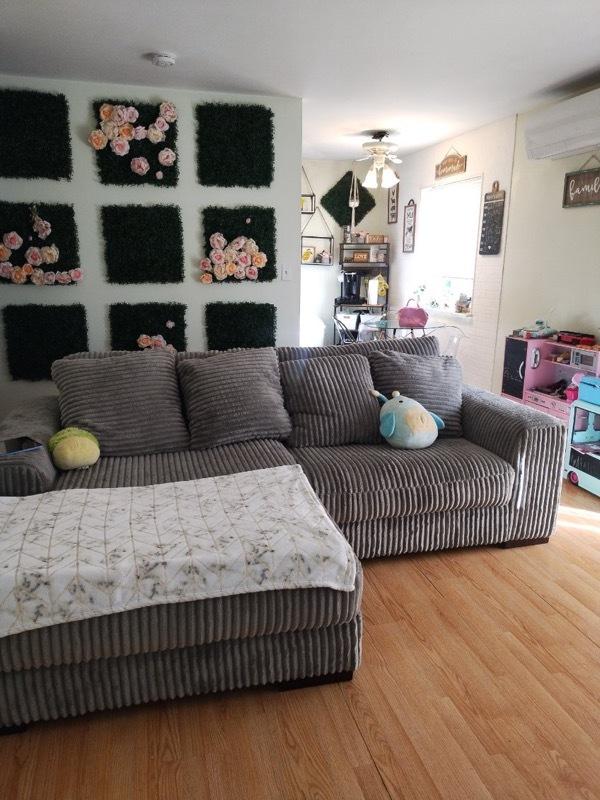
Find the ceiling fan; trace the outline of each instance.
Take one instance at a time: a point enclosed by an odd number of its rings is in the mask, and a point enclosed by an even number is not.
[[[398,183],[399,179],[387,162],[394,164],[399,164],[403,162],[396,155],[399,146],[392,141],[384,142],[384,138],[389,135],[387,131],[373,131],[372,139],[363,143],[362,148],[369,154],[355,160],[362,161],[372,159],[372,164],[362,184],[365,188],[377,188],[379,184],[383,188],[390,188]],[[380,172],[380,183],[378,183],[379,174]]]

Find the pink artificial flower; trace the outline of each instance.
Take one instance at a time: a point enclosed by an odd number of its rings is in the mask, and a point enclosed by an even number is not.
[[[9,262],[0,262],[0,277],[10,279],[12,274],[13,269],[13,265]]]
[[[50,234],[52,230],[51,225],[48,221],[42,219],[38,216],[35,216],[33,226],[32,226],[34,231],[40,239],[45,240]]]
[[[16,284],[23,284],[27,282],[28,275],[22,267],[15,267],[11,274],[11,281]]]
[[[77,268],[70,270],[69,273],[71,280],[75,282],[82,280],[83,274],[82,276],[82,271],[80,268]]]
[[[236,258],[236,263],[241,267],[246,268],[252,265],[252,260],[251,256],[247,253],[242,251],[237,253]]]
[[[35,285],[40,286],[44,284],[44,270],[37,268],[33,270],[33,271],[30,277],[30,281]]]
[[[65,271],[57,271],[56,274],[56,282],[60,284],[66,284],[71,283],[71,278],[69,274]]]
[[[158,129],[160,131],[164,133],[169,129],[169,124],[162,116],[158,116],[155,121],[155,125]]]
[[[209,272],[205,272],[201,275],[200,280],[200,282],[204,284],[209,284],[213,282],[213,275]]]
[[[3,235],[3,244],[11,250],[16,250],[20,248],[23,243],[23,239],[14,231],[12,231]]]
[[[107,120],[102,122],[100,126],[101,130],[105,135],[109,141],[114,140],[119,134],[119,126],[111,120]]]
[[[209,252],[209,257],[213,264],[218,265],[224,265],[225,261],[225,257],[222,249],[214,248]]]
[[[44,263],[48,264],[52,264],[57,263],[60,255],[58,247],[54,244],[50,246],[43,246],[41,249],[41,255]]]
[[[153,144],[157,144],[165,140],[165,134],[154,123],[149,125],[147,131],[147,137],[149,141]]]
[[[111,149],[115,155],[120,156],[124,156],[128,154],[130,149],[129,142],[124,138],[119,136],[112,140],[110,145]]]
[[[134,157],[131,161],[131,170],[136,174],[142,176],[146,174],[150,170],[150,165],[147,159],[142,156]]]
[[[47,285],[51,285],[55,283],[56,279],[56,273],[52,271],[46,271],[44,274],[44,284]]]
[[[243,249],[247,241],[246,237],[242,236],[238,236],[229,244],[234,250],[238,251]]]
[[[160,171],[156,171],[155,175],[156,179],[161,180],[163,179],[163,172],[159,170]]]
[[[199,263],[201,270],[205,271],[206,272],[212,272],[213,266],[212,261],[208,258],[202,258]]]
[[[216,232],[209,237],[210,248],[224,250],[227,244],[227,241],[222,233]]]
[[[259,252],[258,246],[254,239],[251,238],[246,241],[244,248],[245,252],[252,255]]]
[[[106,103],[101,105],[99,112],[99,117],[101,121],[106,121],[110,119],[113,111],[113,105]]]
[[[108,138],[104,132],[99,129],[91,131],[88,137],[88,142],[96,151],[101,150],[106,147],[108,142]]]
[[[165,326],[169,329],[173,329],[175,326],[175,322],[172,320],[168,320],[165,322]]]
[[[221,263],[214,266],[214,274],[215,278],[219,281],[223,281],[227,276],[227,271],[224,263]]]
[[[28,263],[33,266],[37,267],[41,265],[44,261],[42,253],[40,248],[34,247],[29,247],[25,252],[25,258]]]
[[[252,265],[260,269],[264,267],[267,262],[267,257],[264,252],[260,251],[252,256]]]
[[[159,163],[163,166],[168,167],[172,166],[175,162],[176,158],[176,154],[172,149],[168,148],[163,148],[158,154],[158,159]]]
[[[173,354],[177,352],[176,348],[171,344],[167,344],[164,349],[168,352],[173,353]]]
[[[130,106],[126,108],[126,115],[128,123],[135,123],[139,117],[139,113],[135,107]]]
[[[258,271],[256,267],[252,266],[246,268],[246,275],[247,279],[252,280],[256,280],[258,276]]]
[[[238,265],[234,273],[234,277],[239,280],[244,280],[246,277],[246,271],[244,267]]]
[[[122,105],[117,105],[113,107],[111,116],[111,120],[119,127],[125,124],[128,120],[128,115],[127,108]]]
[[[160,104],[159,110],[160,116],[164,119],[169,123],[174,123],[177,119],[177,113],[175,105],[171,102],[165,101]]]
[[[137,342],[138,346],[142,349],[152,347],[152,337],[146,334],[142,334],[138,337]]]
[[[147,135],[147,130],[144,126],[140,125],[134,128],[134,139],[138,141],[146,139]]]
[[[152,349],[162,349],[166,347],[166,341],[162,335],[155,335],[152,339]]]

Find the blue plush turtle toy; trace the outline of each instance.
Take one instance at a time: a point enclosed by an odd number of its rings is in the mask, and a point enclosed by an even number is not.
[[[383,404],[380,413],[380,433],[392,447],[406,449],[421,449],[430,446],[438,438],[438,431],[445,427],[443,420],[437,415],[428,411],[414,399],[403,396],[397,391],[392,392],[392,398],[388,399],[382,394],[373,389],[371,393]]]

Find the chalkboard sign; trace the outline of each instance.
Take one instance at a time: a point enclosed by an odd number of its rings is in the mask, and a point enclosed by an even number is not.
[[[484,195],[484,202],[479,253],[481,255],[496,255],[500,253],[503,222],[505,199],[505,190],[499,190],[499,185],[498,181],[494,181],[492,185],[492,191]]]

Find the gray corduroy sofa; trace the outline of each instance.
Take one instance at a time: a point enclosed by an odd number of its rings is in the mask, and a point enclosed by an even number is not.
[[[438,342],[431,337],[320,348],[278,348],[274,370],[283,380],[285,402],[293,421],[269,420],[274,432],[266,438],[261,420],[246,440],[236,441],[235,425],[214,423],[223,443],[194,450],[193,383],[183,386],[192,444],[162,452],[139,452],[141,444],[124,430],[119,455],[104,455],[91,469],[58,473],[45,449],[0,459],[0,495],[36,494],[55,489],[135,486],[208,477],[299,463],[327,511],[351,543],[359,559],[471,545],[512,544],[546,541],[554,528],[559,496],[564,429],[552,418],[483,391],[462,388],[462,436],[442,438],[425,451],[394,450],[372,433],[365,437],[364,430],[377,424],[378,406],[365,408],[363,384],[345,401],[359,422],[326,416],[315,433],[311,396],[337,389],[337,369],[364,377],[364,357],[378,350],[436,356]],[[0,639],[0,727],[161,699],[227,689],[340,675],[348,677],[360,660],[360,568],[355,589],[350,595],[326,589],[270,592],[154,607],[41,629]],[[62,425],[56,397],[26,403],[0,423],[0,438],[27,435],[44,443]],[[177,357],[180,381],[186,372],[181,363],[218,364],[213,353],[180,353]],[[61,401],[62,424],[71,424],[70,407]],[[314,441],[336,441],[339,426],[346,443],[315,445]],[[120,354],[92,353],[72,357],[86,360]],[[244,350],[235,362],[237,372],[244,374]],[[270,382],[280,387],[271,363]],[[304,395],[298,412],[294,391]],[[235,409],[251,400],[235,398]]]

